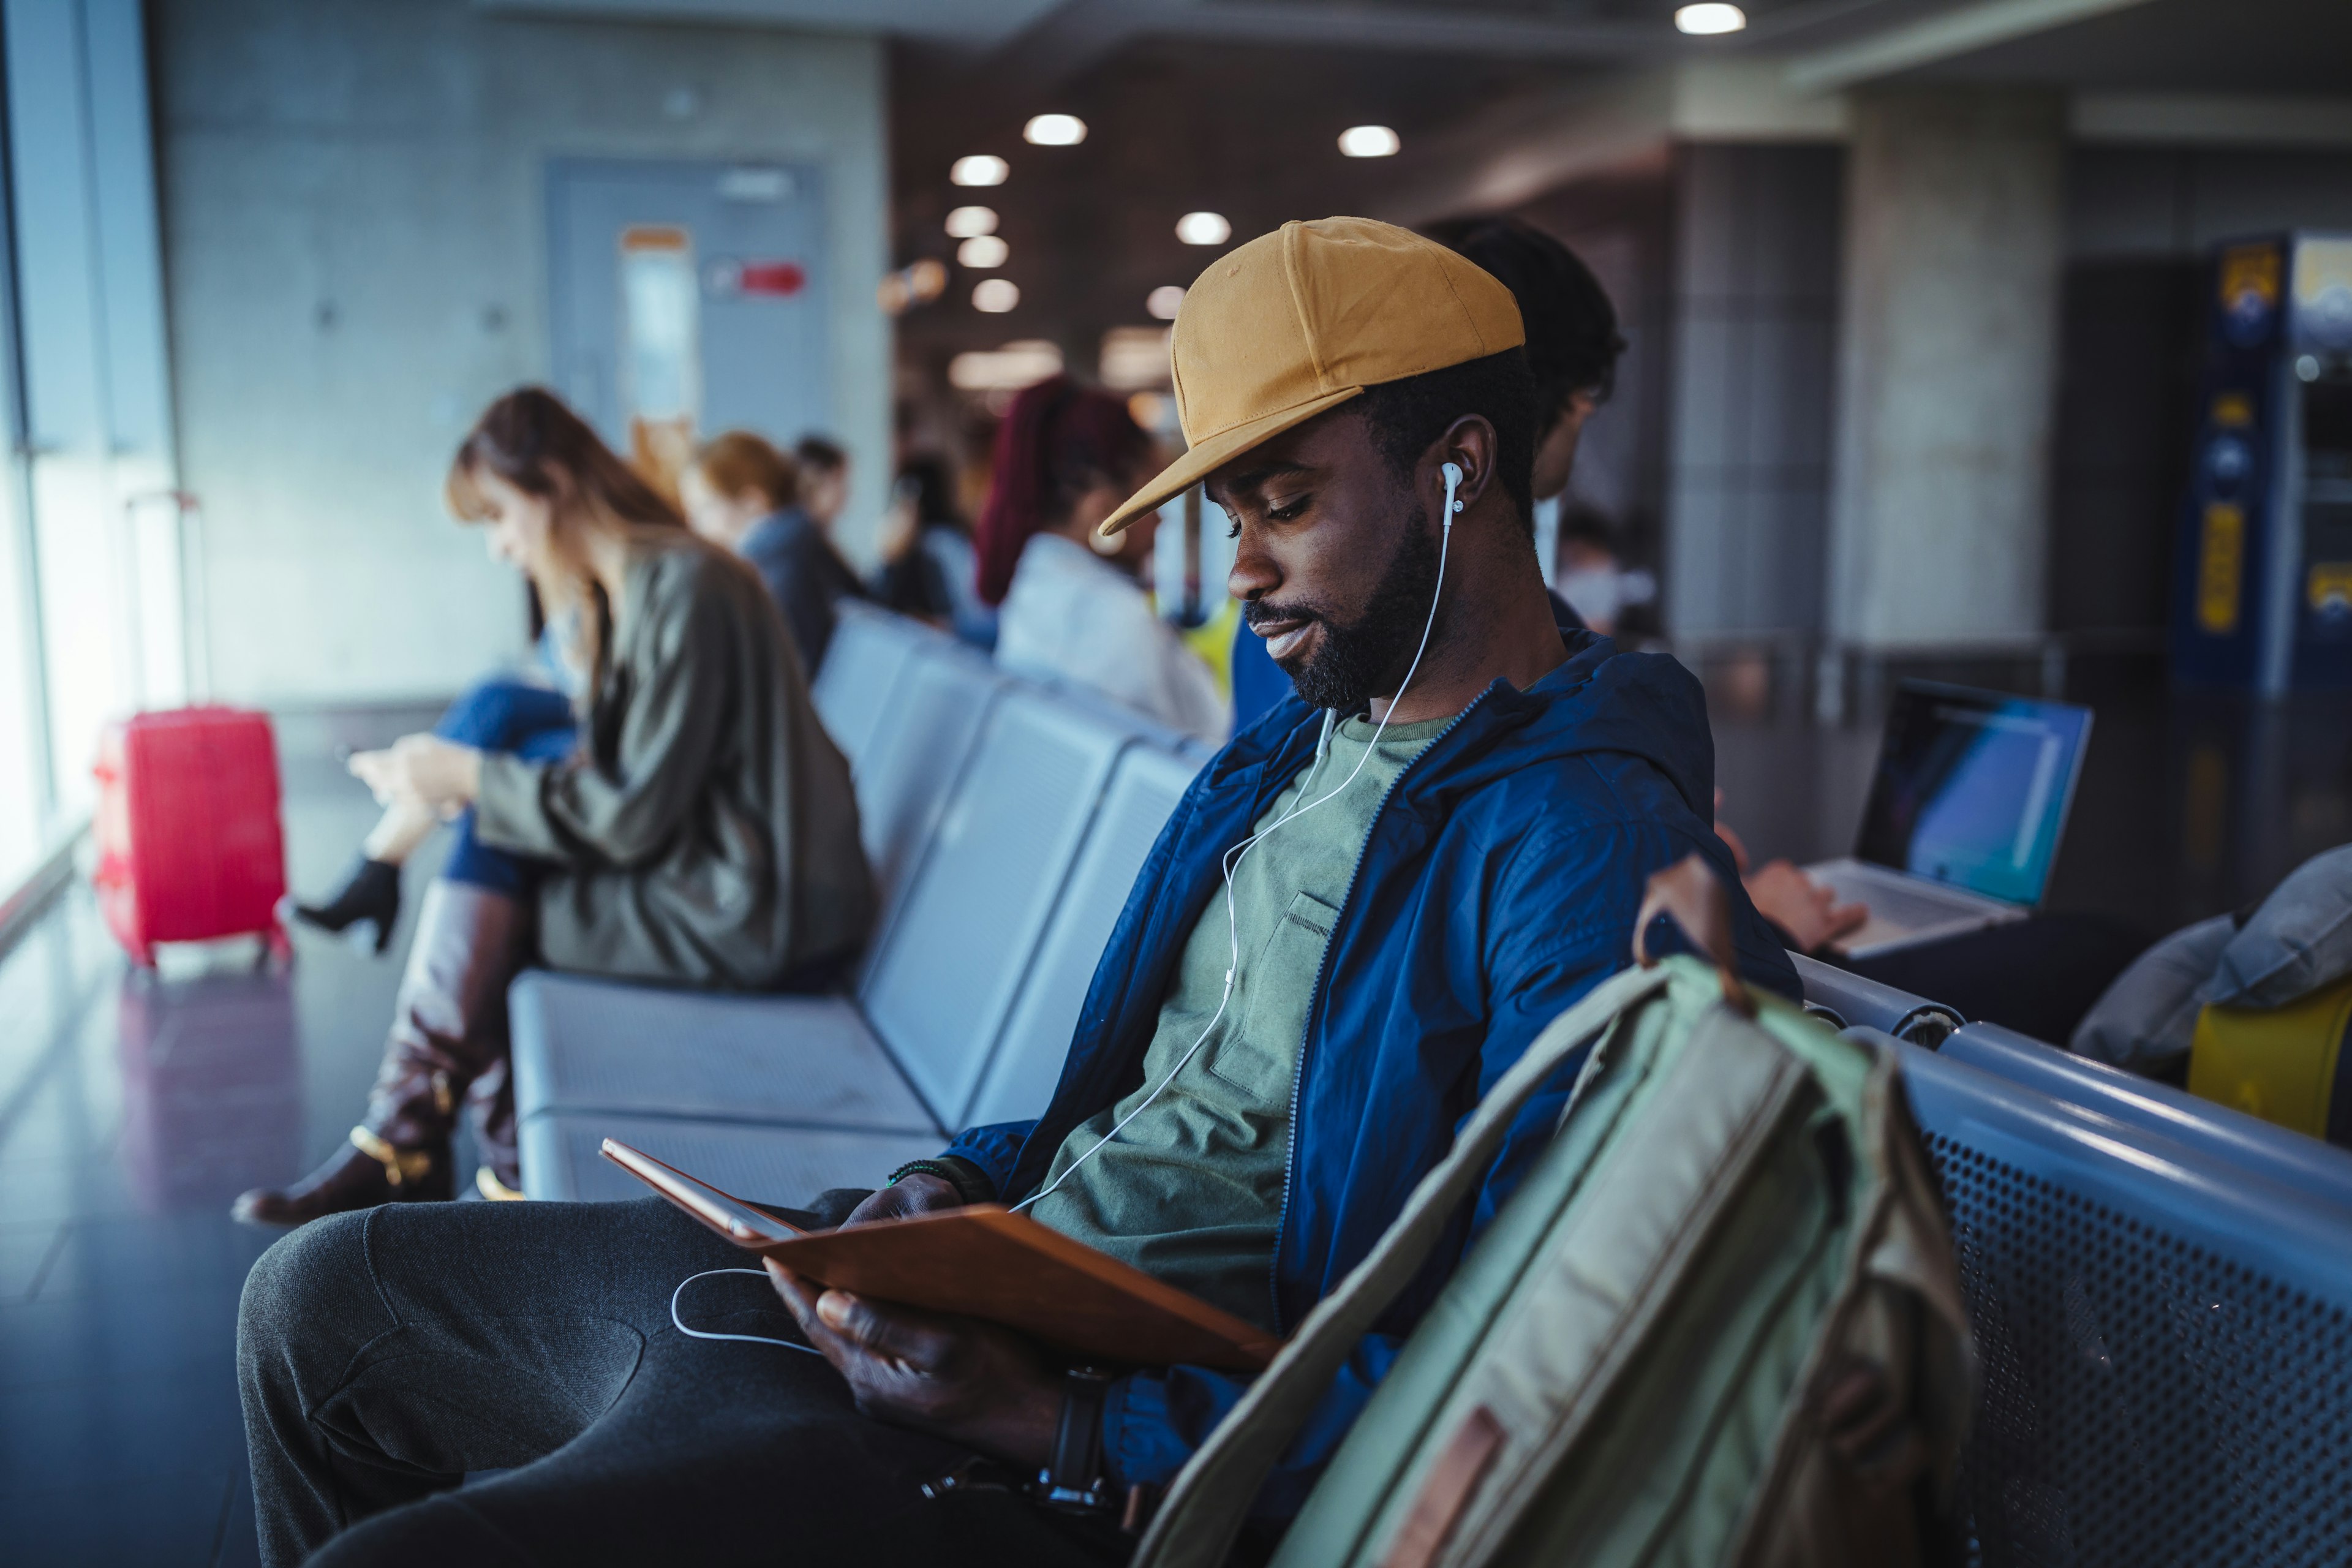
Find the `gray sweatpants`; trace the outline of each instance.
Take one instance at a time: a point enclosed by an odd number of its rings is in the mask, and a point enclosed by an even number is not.
[[[633,1204],[427,1204],[394,1205],[313,1223],[278,1241],[255,1266],[245,1289],[239,1323],[239,1374],[265,1563],[467,1568],[472,1564],[725,1563],[1095,1565],[1121,1560],[1131,1542],[1108,1528],[1046,1513],[1013,1493],[982,1491],[928,1501],[919,1486],[967,1456],[952,1445],[861,1416],[831,1366],[805,1350],[688,1339],[671,1325],[671,1292],[690,1274],[746,1264],[747,1256],[651,1197]],[[680,1313],[696,1329],[799,1338],[766,1279],[729,1275],[689,1285]],[[467,1472],[507,1471],[459,1492]]]

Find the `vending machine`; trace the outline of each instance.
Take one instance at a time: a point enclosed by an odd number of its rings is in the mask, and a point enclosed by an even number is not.
[[[2352,237],[2295,234],[2227,243],[2214,258],[2194,457],[2174,573],[2173,670],[2182,685],[2244,688],[2270,697],[2302,689],[2352,687]]]

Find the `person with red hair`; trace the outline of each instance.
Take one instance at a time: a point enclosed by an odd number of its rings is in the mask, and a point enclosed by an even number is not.
[[[1211,670],[1154,612],[1138,577],[1150,552],[1157,514],[1147,515],[1120,534],[1105,539],[1097,529],[1153,467],[1153,443],[1118,399],[1057,375],[1018,393],[997,434],[993,483],[975,532],[981,597],[1001,608],[995,656],[1001,666],[1018,673],[1088,688],[1213,746],[1223,743],[1231,726],[1231,708]]]

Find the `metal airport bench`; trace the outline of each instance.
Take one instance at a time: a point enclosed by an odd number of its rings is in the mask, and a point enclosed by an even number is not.
[[[926,627],[854,607],[844,617],[815,692],[820,708],[852,758],[866,846],[881,884],[884,907],[866,958],[845,995],[743,995],[665,989],[533,971],[509,993],[524,1186],[531,1197],[605,1199],[639,1196],[639,1184],[596,1155],[602,1138],[614,1135],[743,1195],[796,1204],[828,1186],[867,1184],[967,1125],[1040,1113],[1049,1097],[1103,944],[1160,828],[1206,753],[1178,737],[1111,709],[1012,679]]]
[[[1943,1053],[1903,1046],[1911,1101],[1943,1188],[1982,1366],[1982,1395],[1962,1467],[1962,1496],[1981,1564],[2343,1564],[2352,1552],[2352,1211],[2331,1198],[2258,1174],[2191,1136],[2178,1139],[2051,1096]]]
[[[2352,1563],[2352,1153],[2086,1060],[1995,1026],[1963,1023],[1952,1010],[1800,958],[1808,1003],[1863,1029],[1930,1037],[1941,1048],[1901,1042],[1912,1105],[1943,1189],[1983,1369],[1983,1394],[1962,1468],[1962,1499],[1973,1538],[1969,1560],[1985,1566]]]

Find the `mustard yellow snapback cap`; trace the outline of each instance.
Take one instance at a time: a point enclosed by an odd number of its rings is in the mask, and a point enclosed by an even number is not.
[[[1345,216],[1288,223],[1238,247],[1206,268],[1188,291],[1174,325],[1171,348],[1175,399],[1189,449],[1106,520],[1099,531],[1108,536],[1257,445],[1376,385],[1486,357],[1522,344],[1526,335],[1514,296],[1499,280],[1443,245],[1391,224]]]

